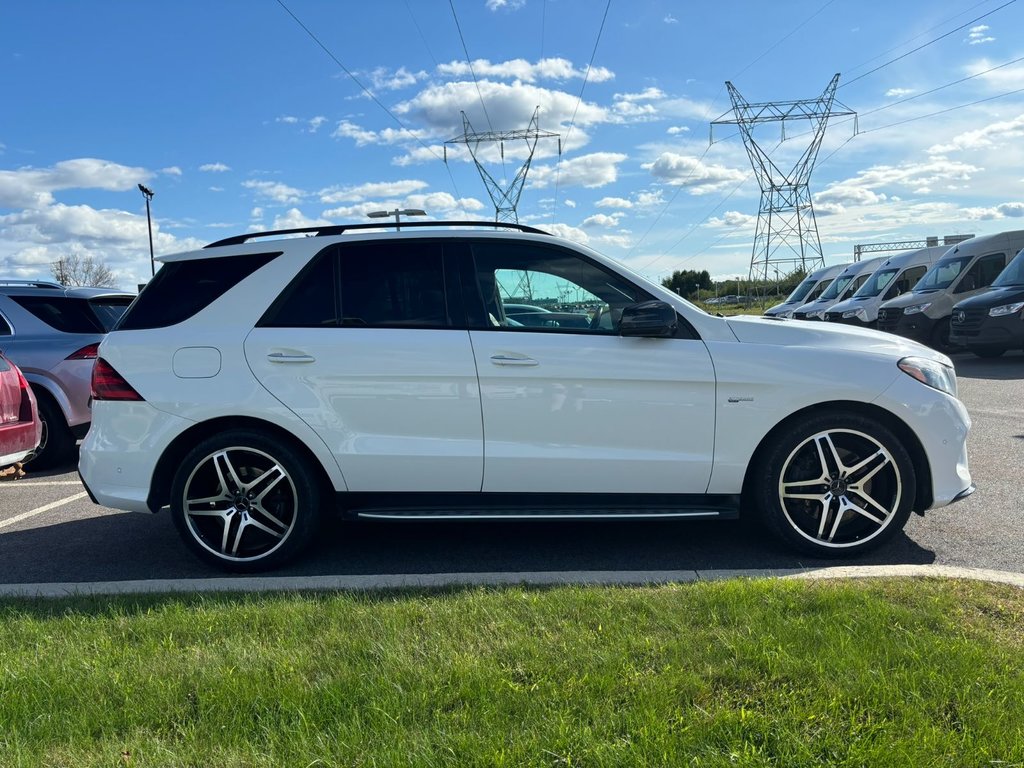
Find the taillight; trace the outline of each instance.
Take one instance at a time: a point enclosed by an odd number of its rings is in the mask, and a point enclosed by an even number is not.
[[[32,422],[33,418],[30,386],[20,369],[16,369],[18,373],[19,382],[21,397],[18,418],[19,422]]]
[[[74,360],[93,359],[97,358],[99,343],[94,343],[81,348],[67,357],[66,360]]]
[[[132,401],[143,401],[142,397],[136,391],[111,365],[101,358],[97,358],[92,371],[91,388],[91,396],[94,401],[107,400]]]

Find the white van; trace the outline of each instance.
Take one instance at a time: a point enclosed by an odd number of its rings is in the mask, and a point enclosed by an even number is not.
[[[807,302],[816,300],[829,286],[848,264],[844,263],[828,267],[823,267],[811,273],[801,281],[783,303],[774,306],[762,313],[767,317],[790,318],[794,311]]]
[[[847,265],[818,298],[803,305],[793,312],[793,319],[818,320],[823,320],[825,311],[834,305],[853,295],[885,259],[885,257],[878,257],[853,263]]]
[[[911,338],[941,350],[949,346],[950,321],[953,305],[962,300],[981,293],[988,289],[1008,263],[1024,245],[1024,229],[969,239],[949,249],[913,287],[911,292],[885,302],[879,310],[877,328]]]
[[[911,251],[902,252],[886,259],[853,296],[831,307],[825,314],[824,320],[864,327],[875,327],[879,308],[882,303],[910,290],[935,262],[952,247],[945,245],[940,245]]]

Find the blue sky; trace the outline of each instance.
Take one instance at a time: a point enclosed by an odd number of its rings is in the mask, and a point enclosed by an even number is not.
[[[540,128],[561,134],[562,158],[553,139],[540,140],[519,206],[519,219],[587,244],[657,280],[677,269],[708,269],[716,278],[747,274],[760,193],[740,138],[726,127],[709,149],[709,122],[730,111],[726,79],[750,102],[814,98],[840,72],[839,100],[860,115],[857,137],[852,122],[835,119],[826,134],[811,183],[827,263],[850,261],[854,243],[1024,228],[1024,91],[1024,22],[1024,3],[990,0],[884,1],[858,0],[711,3],[602,0],[389,0],[372,3],[313,0],[182,0],[173,3],[83,2],[5,2],[0,10],[0,278],[50,278],[50,262],[70,253],[103,259],[126,288],[150,275],[145,206],[136,184],[152,188],[155,252],[168,254],[249,230],[359,221],[371,210],[418,207],[434,218],[492,219],[494,209],[469,155],[455,146],[443,163],[443,142],[461,135],[463,109],[476,131],[524,129],[540,105]],[[516,174],[526,144],[511,142],[486,162],[492,175]],[[805,125],[793,124],[772,158],[785,167],[805,149]],[[777,146],[779,127],[768,124],[754,134],[765,148]]]

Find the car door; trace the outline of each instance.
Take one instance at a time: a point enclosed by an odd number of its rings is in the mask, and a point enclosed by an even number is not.
[[[450,319],[458,299],[447,292],[442,241],[419,238],[379,240],[334,246],[318,254],[272,306],[245,340],[246,359],[262,385],[315,430],[336,456],[350,491],[480,491],[483,467],[482,424],[475,363],[467,330],[453,328]]]
[[[548,244],[497,239],[474,241],[464,274],[467,316],[480,380],[485,440],[484,491],[496,492],[607,493],[705,493],[713,460],[715,409],[715,377],[708,349],[695,334],[673,338],[628,338],[617,335],[622,307],[652,298],[640,288],[582,253]],[[505,301],[553,306],[560,312],[589,314],[588,327],[523,326],[505,317],[501,307]]]

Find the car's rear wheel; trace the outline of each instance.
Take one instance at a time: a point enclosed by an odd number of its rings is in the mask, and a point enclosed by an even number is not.
[[[44,470],[71,463],[76,446],[76,442],[60,408],[50,397],[36,390],[38,412],[42,426],[40,443],[30,460],[26,463],[26,467],[33,471]]]
[[[280,566],[295,557],[311,540],[319,526],[321,495],[316,479],[300,456],[288,445],[259,432],[247,430],[233,430],[207,438],[194,448],[182,461],[172,483],[171,506],[174,522],[187,545],[203,559],[229,570],[251,572]]]
[[[807,554],[823,557],[855,556],[888,541],[904,527],[915,502],[916,481],[912,459],[898,438],[877,420],[853,413],[839,411],[810,415],[787,425],[768,446],[759,465],[757,497],[763,522],[783,542]]]

